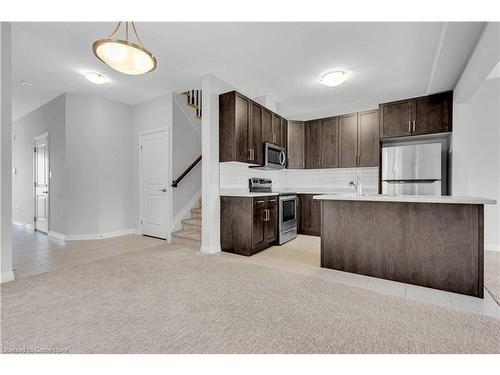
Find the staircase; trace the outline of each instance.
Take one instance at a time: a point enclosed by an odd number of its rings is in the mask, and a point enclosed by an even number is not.
[[[196,117],[199,119],[203,118],[202,117],[202,91],[200,90],[190,90],[183,93],[187,96],[187,104],[192,107],[196,109]]]
[[[187,219],[181,220],[182,226],[182,230],[171,233],[173,244],[183,245],[196,250],[200,250],[201,246],[201,233],[202,223],[201,219],[202,211],[202,202],[199,198],[197,207],[191,209],[191,217]]]

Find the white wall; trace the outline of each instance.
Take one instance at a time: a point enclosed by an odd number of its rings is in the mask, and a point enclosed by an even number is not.
[[[1,262],[1,275],[0,282],[6,282],[14,279],[14,275],[12,269],[12,248],[11,233],[12,197],[11,170],[12,166],[11,143],[11,67],[11,25],[2,21],[0,24],[0,240]]]
[[[201,154],[201,121],[197,119],[195,110],[188,106],[184,95],[170,93],[133,106],[133,116],[136,144],[134,149],[137,154],[139,147],[140,132],[163,128],[167,128],[170,134],[172,151],[172,159],[171,163],[172,173],[172,180],[176,178]],[[194,168],[176,188],[171,188],[172,198],[172,206],[171,219],[174,229],[180,229],[180,220],[188,216],[190,208],[194,206],[196,199],[200,197],[201,191],[201,163]],[[139,189],[137,176],[137,197]],[[139,171],[138,157],[137,160],[137,171]]]
[[[500,202],[500,78],[486,79],[500,60],[500,23],[488,23],[463,73],[454,90],[453,116],[454,120],[451,150],[452,154],[452,195],[471,195],[495,199]],[[500,204],[494,205],[485,205],[485,249],[500,250]]]
[[[133,128],[132,108],[128,105],[84,94],[66,93],[66,156],[67,172],[66,189],[67,193],[66,206],[66,235],[105,235],[119,231],[131,231],[136,229],[136,213],[137,197],[135,193],[134,150],[135,142]]]
[[[29,225],[33,225],[34,210],[33,193],[33,137],[49,132],[49,166],[51,173],[49,210],[50,230],[65,234],[65,218],[64,214],[65,196],[65,173],[66,169],[65,160],[65,95],[61,95],[48,103],[16,121],[12,125],[12,163],[17,172],[12,178],[13,193],[12,216],[13,221]]]
[[[192,119],[189,113],[194,110],[186,105],[184,96],[179,95],[179,103],[174,103],[173,94],[167,94],[138,105],[132,106],[86,94],[66,93],[14,122],[13,158],[17,173],[13,182],[15,192],[13,201],[14,221],[32,224],[33,218],[32,180],[33,172],[33,136],[49,132],[50,152],[50,168],[52,173],[50,199],[50,231],[64,235],[68,239],[98,238],[132,232],[139,230],[139,134],[143,131],[161,128],[168,128],[172,139],[172,164],[174,176],[180,174],[201,152],[201,122],[194,114]],[[177,224],[187,215],[201,193],[201,167],[199,164],[173,192],[172,213],[173,218],[184,212],[184,216],[178,217]]]
[[[172,167],[173,179],[178,178],[183,171],[194,161],[201,155],[201,120],[197,118],[195,109],[187,105],[186,96],[181,94],[173,94],[173,137],[174,141],[172,145],[173,149],[173,160]],[[192,197],[201,198],[201,177],[202,163],[198,163],[180,183],[177,188],[173,188],[173,217],[179,219],[183,216],[189,215],[189,208],[192,208]]]
[[[469,195],[490,198],[500,202],[500,78],[485,80],[473,97],[466,103],[454,103],[454,122],[452,150],[452,195]],[[500,203],[494,205],[485,205],[485,249],[500,250]]]
[[[202,185],[203,189],[202,194],[203,203],[202,218],[203,223],[202,228],[202,240],[201,251],[205,253],[213,254],[221,251],[220,238],[220,192],[219,169],[219,94],[235,89],[212,74],[208,74],[202,77],[201,84],[203,99],[202,140],[202,151],[203,155],[202,164]]]

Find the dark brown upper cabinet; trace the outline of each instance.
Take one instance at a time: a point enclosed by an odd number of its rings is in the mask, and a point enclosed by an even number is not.
[[[235,91],[219,95],[219,159],[221,162],[232,161],[244,162],[254,164],[263,164],[263,142],[268,142],[276,144],[286,148],[287,120],[281,117],[241,94]]]
[[[411,135],[412,124],[411,121],[411,100],[404,100],[395,102],[383,104],[379,105],[380,121],[380,138],[397,137]]]
[[[452,131],[452,111],[453,91],[442,93],[382,104],[379,106],[380,124],[380,138],[386,138],[445,132]]]
[[[288,126],[288,122],[286,119],[282,118],[281,119],[280,136],[280,140],[279,145],[282,147],[286,149],[287,147],[287,138]]]
[[[304,122],[300,121],[289,121],[287,128],[287,136],[288,140],[287,142],[288,168],[293,169],[301,169],[305,168],[305,159],[304,161],[305,153],[305,127]]]
[[[250,122],[248,132],[249,154],[249,161],[253,162],[257,164],[262,164],[263,160],[262,147],[262,107],[254,102],[250,102]]]
[[[272,137],[272,141],[271,143],[275,144],[284,148],[286,148],[286,120],[282,118],[278,115],[277,114],[273,114],[272,121],[272,128],[273,132]]]
[[[379,165],[379,149],[380,143],[378,129],[378,110],[372,110],[364,112],[355,113],[315,120],[305,122],[304,129],[305,138],[304,165],[306,169],[346,167],[371,167]],[[290,122],[289,131],[295,133],[294,122]],[[288,160],[293,160],[291,154]],[[292,144],[290,139],[288,144]]]
[[[375,110],[358,113],[358,166],[367,167],[375,167],[379,165],[379,155],[380,145],[379,134],[378,111],[376,110]]]
[[[250,114],[251,100],[235,92],[230,92],[219,96],[219,145],[220,161],[231,161],[252,162],[249,140]]]
[[[413,134],[426,134],[452,131],[452,112],[453,92],[446,92],[444,93],[417,98],[412,100],[412,117],[413,125],[412,130]]]
[[[273,113],[269,110],[265,108],[262,108],[262,141],[264,142],[273,143],[273,130],[272,123]]]
[[[352,113],[354,114],[343,115],[339,117],[339,167],[356,167],[358,164],[358,128],[357,113]]]
[[[339,122],[338,117],[329,117],[321,120],[320,133],[320,165],[321,168],[333,168],[338,167],[339,163],[339,128],[338,124]]]
[[[321,120],[314,120],[306,122],[305,127],[305,167],[308,169],[315,169],[320,167],[320,160],[321,156],[320,152],[321,130]]]

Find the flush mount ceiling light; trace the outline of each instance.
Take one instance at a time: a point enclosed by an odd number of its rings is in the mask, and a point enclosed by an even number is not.
[[[325,74],[321,77],[320,82],[325,85],[331,87],[337,86],[343,83],[348,77],[347,73],[344,71],[332,71]]]
[[[84,75],[85,78],[90,82],[96,84],[102,84],[108,82],[110,82],[109,81],[108,77],[96,72],[86,72]]]
[[[129,41],[129,22],[125,22],[125,40],[117,39],[113,39],[120,29],[122,22],[118,22],[117,26],[113,32],[108,38],[95,41],[92,46],[93,52],[97,58],[108,65],[112,68],[120,72],[131,75],[140,75],[151,71],[155,69],[157,65],[156,58],[147,50],[144,47],[138,36],[134,22],[130,22],[136,39],[138,44]]]

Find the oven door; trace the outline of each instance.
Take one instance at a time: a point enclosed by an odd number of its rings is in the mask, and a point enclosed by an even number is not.
[[[280,196],[279,215],[279,245],[289,241],[297,236],[297,196]]]
[[[265,167],[270,168],[276,169],[280,169],[285,168],[286,160],[286,152],[282,147],[266,142],[265,144],[264,142]]]

